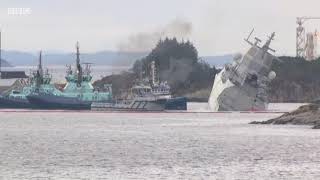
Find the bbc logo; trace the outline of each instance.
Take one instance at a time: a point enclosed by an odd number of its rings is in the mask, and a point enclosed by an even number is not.
[[[31,8],[8,8],[8,15],[31,15],[32,12]]]

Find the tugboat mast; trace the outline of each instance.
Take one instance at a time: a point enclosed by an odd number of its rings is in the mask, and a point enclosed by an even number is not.
[[[40,75],[42,76],[43,74],[42,61],[42,51],[40,51],[39,59],[38,70]]]
[[[36,79],[36,88],[37,88],[36,90],[38,91],[41,84],[43,84],[43,75],[42,60],[42,51],[40,51],[39,57],[38,68],[36,72],[36,77],[35,75]]]
[[[82,82],[82,68],[80,62],[80,55],[79,46],[79,42],[77,42],[76,47],[77,51],[76,55],[76,59],[77,75],[77,86],[80,87]]]

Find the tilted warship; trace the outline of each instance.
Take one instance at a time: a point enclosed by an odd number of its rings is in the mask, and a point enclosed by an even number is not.
[[[275,72],[270,69],[274,60],[278,58],[269,53],[269,51],[274,52],[276,51],[270,48],[271,41],[274,39],[275,33],[272,33],[271,35],[263,46],[259,46],[261,39],[255,38],[255,43],[248,41],[253,32],[253,30],[245,41],[252,46],[244,56],[239,55],[234,57],[234,60],[232,64],[226,64],[222,71],[215,76],[214,84],[208,102],[210,110],[215,111],[262,111],[266,110],[268,105],[267,90],[269,84],[276,76]]]

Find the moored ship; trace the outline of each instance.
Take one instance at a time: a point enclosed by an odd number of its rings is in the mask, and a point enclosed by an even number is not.
[[[115,101],[111,103],[102,103],[96,102],[91,105],[91,109],[95,111],[161,111],[165,110],[167,99],[166,97],[153,94],[152,89],[150,86],[140,85],[138,85],[131,88],[129,95],[130,98],[123,100],[119,101]]]
[[[77,51],[76,56],[76,64],[74,69],[71,68],[71,66],[68,66],[66,75],[66,79],[67,83],[63,90],[55,92],[51,91],[41,91],[33,92],[27,96],[27,98],[31,104],[37,108],[44,109],[91,109],[91,104],[94,102],[111,102],[112,96],[111,85],[108,85],[108,92],[101,92],[93,87],[91,82],[92,80],[90,65],[89,63],[85,63],[84,69],[80,62],[80,57],[79,44],[77,43],[76,47]]]
[[[12,88],[11,88],[5,93],[1,96],[0,97],[0,108],[34,108],[34,106],[28,101],[27,96],[34,92],[44,91],[47,92],[55,92],[57,93],[58,91],[51,82],[52,77],[51,76],[48,71],[49,70],[44,71],[42,65],[42,52],[40,52],[39,59],[39,64],[38,62],[37,70],[31,73],[27,80],[21,79],[17,80],[14,84]]]
[[[91,109],[98,111],[153,111],[176,110],[187,110],[187,98],[183,97],[172,97],[170,85],[166,81],[162,82],[159,82],[154,61],[151,65],[152,72],[151,77],[151,81],[147,78],[142,80],[130,89],[127,93],[127,98],[119,101],[115,100],[111,103],[102,103],[96,102],[92,104]]]

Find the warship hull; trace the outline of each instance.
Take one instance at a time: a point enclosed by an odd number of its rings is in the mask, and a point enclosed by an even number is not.
[[[253,87],[250,85],[246,84],[239,86],[236,85],[229,80],[223,81],[221,75],[222,77],[223,72],[220,72],[216,77],[214,83],[211,94],[209,98],[209,106],[212,111],[264,111],[267,107],[267,102],[257,97],[258,92],[257,88]]]

